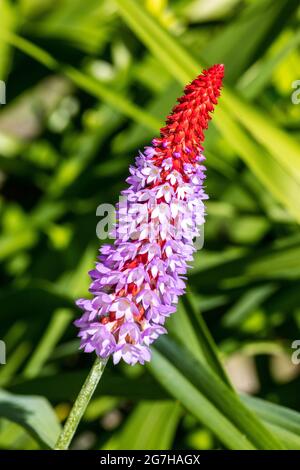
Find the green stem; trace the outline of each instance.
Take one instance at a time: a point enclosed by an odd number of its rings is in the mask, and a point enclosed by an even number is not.
[[[93,365],[85,382],[82,387],[69,415],[62,431],[55,446],[55,450],[67,450],[74,435],[81,419],[94,392],[97,386],[105,368],[108,359],[101,359],[97,357]]]

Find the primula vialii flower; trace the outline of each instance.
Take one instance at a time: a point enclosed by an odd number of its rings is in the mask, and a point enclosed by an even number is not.
[[[161,129],[159,138],[154,138],[151,147],[147,147],[136,158],[135,165],[130,168],[130,175],[127,180],[129,187],[122,192],[122,202],[118,203],[114,245],[102,245],[96,268],[89,273],[92,280],[90,291],[94,296],[93,300],[79,299],[76,304],[85,312],[75,323],[80,330],[81,346],[85,352],[94,352],[103,359],[113,354],[114,364],[122,359],[129,364],[142,363],[151,359],[149,345],[161,335],[166,333],[164,326],[166,318],[175,311],[179,296],[184,293],[187,268],[194,251],[193,241],[199,234],[199,228],[204,222],[205,209],[203,200],[207,199],[203,186],[205,168],[203,164],[205,158],[202,153],[203,132],[206,128],[220,92],[224,70],[223,65],[215,65],[203,73],[185,88],[184,93],[168,117],[166,126]]]

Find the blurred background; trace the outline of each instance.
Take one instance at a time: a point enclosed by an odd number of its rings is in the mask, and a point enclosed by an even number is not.
[[[92,267],[101,241],[96,238],[96,207],[102,203],[115,203],[138,149],[150,143],[186,83],[201,72],[203,66],[224,62],[226,75],[222,102],[206,135],[207,181],[208,202],[204,249],[198,251],[189,277],[188,292],[169,324],[169,339],[178,351],[187,349],[207,363],[211,354],[220,369],[220,358],[236,391],[243,394],[242,403],[289,447],[299,448],[300,419],[296,412],[300,407],[300,356],[296,351],[300,322],[300,109],[299,2],[295,0],[87,0],[0,0],[0,77],[2,81],[0,113],[0,240],[1,278],[0,301],[0,338],[6,344],[6,364],[0,366],[0,447],[6,449],[35,449],[52,446],[94,358],[78,352],[77,331],[72,323],[80,313],[74,306],[74,299],[87,295],[89,280],[86,272]],[[78,449],[209,449],[238,447],[217,424],[221,414],[238,428],[235,416],[221,407],[222,385],[210,395],[200,376],[195,397],[189,387],[196,378],[187,376],[161,348],[156,349],[151,366],[108,365],[100,385],[82,421],[72,447]],[[213,404],[211,420],[206,418],[203,399]]]

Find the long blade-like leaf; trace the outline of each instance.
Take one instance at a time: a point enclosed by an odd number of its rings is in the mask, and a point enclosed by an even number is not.
[[[220,410],[241,432],[245,433],[245,435],[258,449],[280,449],[284,446],[269,432],[258,418],[246,407],[242,403],[237,395],[228,388],[214,372],[196,359],[188,350],[182,349],[168,338],[162,338],[157,345],[159,352],[165,356],[167,360],[171,362],[176,369],[200,391],[208,398],[210,402]]]

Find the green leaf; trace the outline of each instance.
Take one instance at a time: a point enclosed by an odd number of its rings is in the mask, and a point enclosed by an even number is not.
[[[300,449],[300,413],[282,406],[274,404],[262,399],[246,395],[242,395],[241,398],[246,405],[256,413],[262,419],[273,434],[275,434],[288,449]]]
[[[251,2],[224,28],[206,46],[201,54],[208,62],[217,62],[221,61],[228,65],[228,71],[227,78],[230,82],[234,82],[258,56],[262,54],[275,37],[279,35],[287,20],[298,7],[297,0],[281,0],[279,3],[272,0],[261,0],[258,2]],[[243,47],[236,47],[237,44],[243,44]]]
[[[242,395],[242,400],[262,418],[266,421],[272,424],[276,425],[296,434],[296,435],[300,436],[300,413],[290,409],[267,401],[262,399],[245,395]]]
[[[43,444],[51,448],[54,446],[60,431],[60,426],[53,410],[48,402],[45,398],[37,396],[30,396],[14,395],[3,390],[0,390],[0,416],[19,424],[29,431],[31,434]]]
[[[221,362],[217,348],[211,335],[204,321],[200,312],[197,312],[191,295],[186,294],[179,303],[176,314],[170,320],[168,324],[168,329],[172,332],[174,336],[180,340],[182,344],[194,354],[196,358],[207,363],[224,382],[231,387],[229,380]]]
[[[260,286],[247,290],[244,295],[240,297],[238,301],[231,309],[227,311],[222,320],[222,324],[226,327],[232,328],[238,325],[242,322],[266,299],[273,294],[276,289],[276,286],[272,284],[268,284]]]
[[[285,132],[272,123],[272,116],[267,116],[257,107],[255,108],[228,90],[223,93],[223,103],[226,104],[232,115],[246,127],[256,141],[265,147],[284,169],[290,173],[297,181],[299,191],[300,185],[300,147],[299,143]]]
[[[35,376],[41,371],[42,367],[47,360],[50,356],[55,346],[69,324],[73,316],[72,310],[66,309],[58,309],[54,311],[54,312],[50,320],[49,324],[45,333],[38,344],[34,352],[31,356],[25,368],[23,373],[24,377],[30,378]]]
[[[57,38],[68,44],[69,43],[74,47],[78,47],[83,51],[90,54],[96,54],[106,41],[111,27],[108,21],[112,13],[106,7],[105,2],[100,2],[97,0],[91,0],[83,5],[81,0],[63,0],[57,7],[53,9],[44,17],[40,18],[36,21],[27,22],[26,29],[31,34],[47,38]]]
[[[31,248],[35,243],[37,239],[37,235],[35,231],[29,227],[28,227],[23,230],[19,232],[7,234],[3,234],[0,238],[0,259],[3,260],[23,250]]]
[[[289,246],[273,246],[244,254],[237,253],[227,260],[226,255],[219,254],[215,259],[214,263],[209,264],[204,262],[204,253],[199,254],[199,260],[195,257],[195,267],[190,276],[190,282],[193,286],[211,290],[215,293],[226,282],[230,284],[231,281],[245,285],[259,280],[286,279],[298,279],[300,275],[299,268],[297,261],[299,257],[299,242],[297,241]],[[202,263],[198,263],[202,255]]]
[[[74,82],[81,89],[104,101],[120,111],[137,122],[141,123],[155,131],[159,128],[160,123],[157,119],[153,117],[124,97],[113,90],[111,90],[106,86],[78,70],[72,67],[66,65],[61,67],[62,72]]]
[[[266,427],[282,442],[287,449],[292,450],[299,450],[300,448],[300,440],[299,435],[290,432],[285,429],[273,424],[270,424],[266,423]]]
[[[0,28],[10,29],[11,30],[15,28],[16,22],[16,17],[14,9],[10,1],[6,0],[2,0],[1,7]],[[10,68],[11,58],[10,50],[10,46],[4,42],[5,43],[0,43],[0,80],[5,80],[8,74]]]
[[[291,52],[297,48],[300,42],[300,33],[293,34],[286,44],[274,55],[268,56],[260,61],[260,63],[255,65],[253,70],[252,68],[239,80],[238,87],[246,99],[250,101],[257,97],[268,84],[276,68]]]
[[[152,360],[149,367],[152,373],[156,378],[172,396],[176,399],[205,426],[210,429],[215,436],[229,449],[246,449],[250,450],[255,448],[243,432],[240,432],[238,428],[216,407],[212,404],[210,400],[189,381],[182,372],[177,369],[169,359],[155,349],[152,354]]]
[[[171,448],[180,416],[180,408],[178,404],[170,401],[164,401],[160,402],[143,402],[138,404],[127,420],[124,427],[121,432],[111,438],[104,446],[104,450],[120,450],[124,449],[131,450],[167,450]]]
[[[55,71],[59,71],[72,80],[78,87],[99,99],[104,101],[120,111],[125,115],[155,131],[160,127],[160,122],[117,92],[112,90],[95,79],[67,64],[61,64],[47,52],[29,41],[7,31],[0,31],[0,37],[1,39],[16,47],[51,70]]]
[[[288,208],[290,212],[299,223],[300,221],[300,200],[297,195],[299,194],[299,186],[298,181],[289,174],[284,167],[260,146],[254,140],[250,139],[248,135],[242,127],[231,117],[229,107],[217,108],[214,118],[214,122],[227,140],[229,144],[241,157],[255,175],[278,201]]]
[[[150,16],[142,6],[133,0],[115,0],[121,14],[124,19],[141,40],[161,62],[165,68],[169,71],[180,81],[185,84],[195,77],[199,72],[199,66],[191,56],[186,52],[184,48],[175,41],[159,24],[154,18]]]
[[[279,449],[283,447],[279,441],[269,432],[258,418],[246,407],[242,403],[237,395],[225,385],[213,371],[199,361],[186,349],[182,349],[168,338],[162,338],[158,343],[157,347],[160,353],[164,355],[167,361],[170,361],[177,370],[177,372],[183,375],[197,390],[202,392],[205,398],[231,421],[247,438],[257,449]],[[188,394],[186,400],[181,403],[186,406],[186,401],[188,401]],[[154,366],[158,366],[156,361]],[[177,393],[175,391],[170,393]]]

